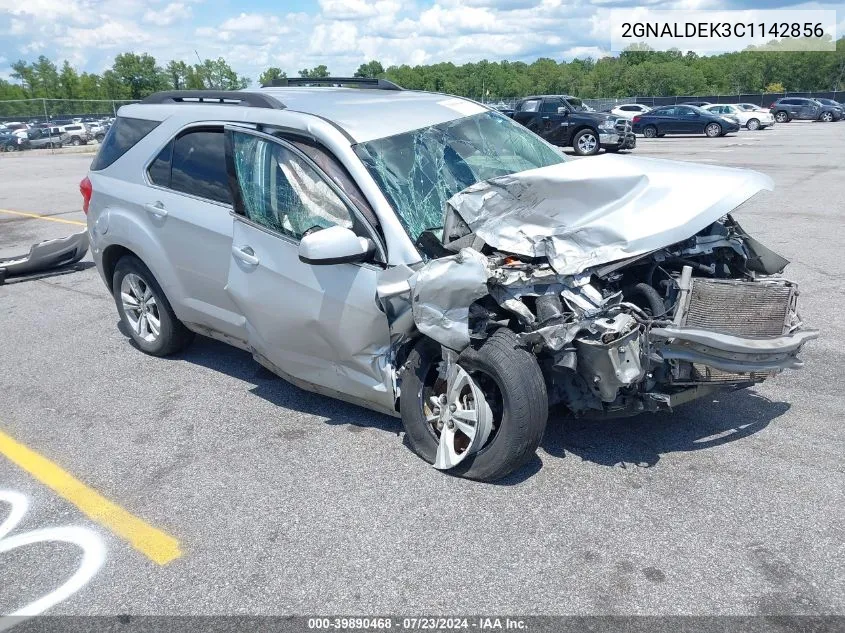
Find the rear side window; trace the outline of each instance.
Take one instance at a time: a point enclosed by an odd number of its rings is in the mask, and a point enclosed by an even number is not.
[[[150,132],[158,126],[160,122],[142,119],[123,117],[118,117],[104,139],[97,155],[92,163],[91,170],[95,171],[104,169],[116,161]]]
[[[150,165],[148,172],[152,183],[169,189],[171,180],[171,164],[174,141],[171,140],[161,151],[156,158]]]
[[[189,132],[178,137],[173,144],[171,164],[170,188],[177,191],[228,204],[233,204],[228,184],[225,156],[225,145],[223,129],[217,130],[201,130]]]
[[[527,100],[523,102],[519,105],[519,111],[528,112],[537,112],[539,108],[540,104],[540,99],[535,99],[533,100]]]

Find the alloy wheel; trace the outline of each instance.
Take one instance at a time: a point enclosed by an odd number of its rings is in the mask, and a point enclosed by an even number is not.
[[[154,342],[159,336],[161,327],[159,306],[151,287],[143,278],[134,273],[129,273],[122,279],[120,291],[123,310],[129,326],[138,337],[147,342]]]
[[[705,132],[707,136],[712,138],[720,135],[722,131],[721,126],[716,123],[712,123],[707,125]]]
[[[477,381],[465,369],[454,363],[444,387],[442,380],[438,380],[432,390],[426,389],[424,394],[423,411],[429,429],[438,441],[438,447],[433,467],[443,470],[453,468],[471,454],[476,452],[486,444],[493,429],[493,414],[486,395]]]
[[[598,144],[598,140],[594,134],[590,133],[585,133],[578,140],[578,150],[584,154],[591,154],[596,151]]]

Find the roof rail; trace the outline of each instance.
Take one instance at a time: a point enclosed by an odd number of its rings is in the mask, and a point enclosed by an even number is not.
[[[286,105],[270,95],[257,92],[214,90],[179,90],[158,92],[150,95],[141,101],[142,104],[170,104],[187,103],[196,104],[200,103],[247,106],[251,107],[277,109],[284,109]]]
[[[364,89],[393,90],[404,90],[400,86],[388,80],[384,79],[357,77],[333,77],[313,78],[302,77],[298,78],[283,78],[275,79],[268,84],[262,85],[262,88],[271,87],[286,87],[320,85],[343,85],[354,86]]]

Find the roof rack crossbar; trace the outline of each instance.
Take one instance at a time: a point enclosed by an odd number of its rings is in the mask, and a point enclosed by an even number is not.
[[[235,105],[262,108],[284,109],[285,105],[273,96],[257,92],[214,90],[178,90],[158,92],[150,95],[141,101],[142,104],[170,104],[187,103],[196,104]]]
[[[400,86],[386,79],[358,77],[335,77],[313,78],[302,77],[300,78],[283,78],[275,79],[268,84],[262,85],[262,88],[271,87],[286,87],[320,85],[342,85],[354,86],[364,89],[393,90],[403,90]]]

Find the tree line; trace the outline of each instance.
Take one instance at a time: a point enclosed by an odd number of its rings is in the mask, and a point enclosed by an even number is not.
[[[449,93],[488,101],[530,94],[572,94],[585,98],[606,98],[630,96],[656,96],[845,90],[845,41],[844,37],[836,41],[836,51],[791,51],[761,52],[752,50],[709,56],[674,51],[662,52],[640,49],[627,50],[616,57],[577,59],[567,62],[542,57],[531,63],[487,60],[459,65],[449,62],[418,66],[403,65],[384,67],[377,59],[363,64],[355,71],[355,76],[386,78],[406,88]],[[100,74],[79,71],[66,61],[59,65],[44,56],[30,62],[23,60],[13,63],[11,81],[0,79],[0,99],[137,100],[162,89],[243,89],[251,84],[250,78],[237,74],[223,58],[200,60],[195,65],[174,59],[161,66],[152,55],[128,52],[117,55],[111,68]],[[324,65],[298,70],[299,77],[317,78],[331,76],[330,70]],[[262,72],[258,80],[262,85],[287,76],[285,71],[276,66]]]

